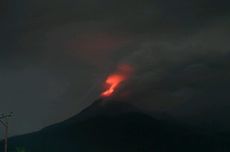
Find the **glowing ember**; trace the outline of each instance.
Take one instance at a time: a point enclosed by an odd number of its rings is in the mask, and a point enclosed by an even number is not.
[[[117,72],[108,76],[108,79],[107,77],[105,84],[106,82],[107,89],[103,92],[102,92],[101,96],[106,97],[108,97],[112,95],[117,87],[118,87],[120,83],[128,78],[128,77],[132,72],[132,68],[128,65],[120,65],[118,68]]]

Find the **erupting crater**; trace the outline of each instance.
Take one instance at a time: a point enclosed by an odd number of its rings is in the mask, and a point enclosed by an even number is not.
[[[127,80],[133,71],[133,69],[130,65],[124,64],[119,66],[118,67],[118,68],[116,72],[112,74],[110,74],[107,78],[105,82],[106,90],[101,93],[101,96],[104,97],[108,97],[113,95],[115,91],[123,81]]]

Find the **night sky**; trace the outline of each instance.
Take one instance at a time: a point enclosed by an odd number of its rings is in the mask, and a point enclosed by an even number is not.
[[[128,92],[123,100],[137,106],[145,112],[154,115],[154,113],[163,113],[173,119],[192,124],[220,130],[230,130],[230,69],[230,47],[229,43],[230,35],[230,0],[115,0],[2,0],[0,6],[0,112],[14,112],[14,116],[10,122],[10,136],[35,131],[49,125],[66,119],[78,113],[97,99],[102,89],[104,79],[110,73],[116,71],[117,66],[124,63],[132,66],[135,71],[128,81],[122,84],[116,95]]]

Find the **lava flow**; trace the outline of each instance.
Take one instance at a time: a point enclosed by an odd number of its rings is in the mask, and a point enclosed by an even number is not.
[[[104,91],[101,95],[104,96],[111,96],[115,90],[115,89],[124,79],[125,78],[121,75],[114,74],[112,75],[111,75],[107,78],[106,83],[108,85],[108,89]]]
[[[112,95],[117,87],[119,86],[121,82],[125,81],[129,76],[131,74],[132,70],[131,66],[127,65],[120,65],[118,68],[117,72],[114,73],[108,76],[105,82],[106,86],[107,89],[103,92],[102,91],[101,96],[106,97],[108,97]]]

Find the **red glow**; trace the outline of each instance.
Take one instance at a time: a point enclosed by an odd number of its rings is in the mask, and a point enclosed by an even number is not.
[[[131,66],[124,64],[126,65],[120,65],[118,68],[117,72],[116,72],[113,74],[109,75],[105,82],[106,86],[108,86],[108,88],[103,92],[102,92],[101,96],[106,97],[108,97],[112,95],[117,87],[121,84],[120,83],[126,80],[132,72],[132,70]]]
[[[111,75],[107,78],[106,83],[109,87],[108,88],[108,89],[104,91],[101,95],[104,96],[111,96],[113,93],[115,89],[124,79],[125,78],[121,75],[119,75],[113,74],[115,75]]]

